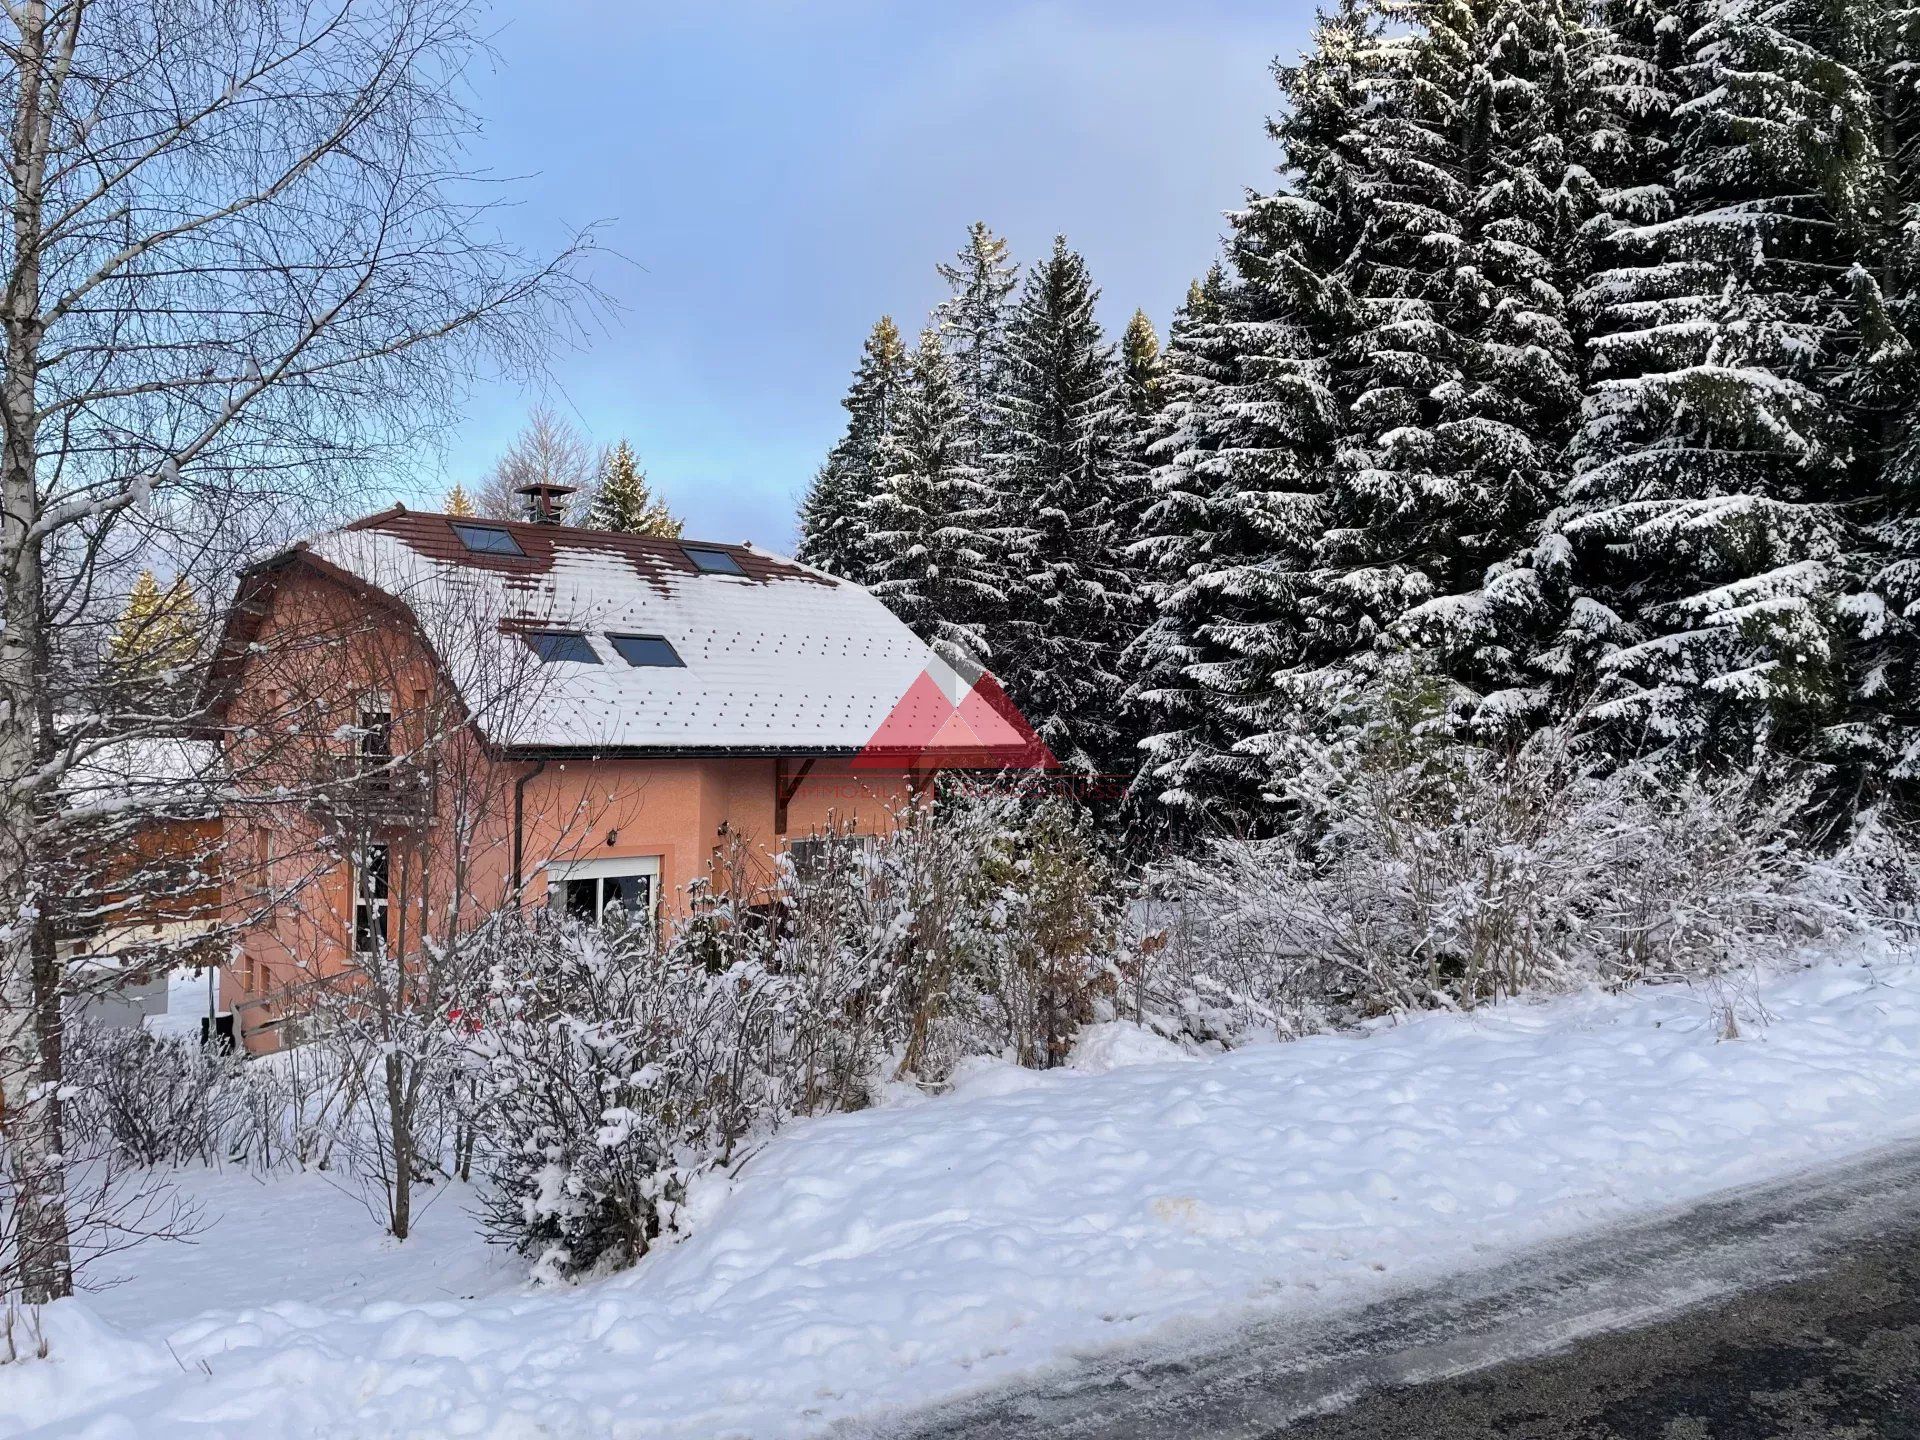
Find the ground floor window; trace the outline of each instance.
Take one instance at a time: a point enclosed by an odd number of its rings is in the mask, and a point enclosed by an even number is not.
[[[573,918],[597,924],[616,910],[628,916],[653,920],[658,896],[659,864],[658,857],[629,857],[549,865],[549,905]]]
[[[353,924],[353,946],[356,954],[372,954],[385,949],[389,942],[387,921],[389,894],[389,848],[384,844],[370,844],[364,852],[360,864],[356,867]]]
[[[787,847],[796,881],[804,883],[825,879],[838,867],[855,863],[863,853],[872,846],[874,837],[862,835],[832,834],[790,840]]]

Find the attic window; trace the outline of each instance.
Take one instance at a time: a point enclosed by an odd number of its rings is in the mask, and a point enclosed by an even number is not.
[[[623,634],[609,634],[608,639],[617,653],[632,666],[643,668],[651,667],[670,668],[683,667],[684,663],[668,640],[658,636]]]
[[[683,552],[701,573],[741,576],[746,574],[735,557],[729,551],[717,547],[693,545],[682,545]]]
[[[468,523],[452,522],[451,528],[468,551],[477,553],[524,556],[524,551],[509,531],[499,527]]]
[[[583,633],[576,631],[544,631],[528,633],[525,638],[529,646],[544,663],[566,662],[585,664],[599,664],[600,660]]]

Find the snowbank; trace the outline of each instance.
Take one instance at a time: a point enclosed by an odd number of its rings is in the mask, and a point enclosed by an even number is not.
[[[702,1195],[703,1229],[624,1276],[567,1291],[450,1298],[435,1250],[394,1252],[375,1304],[312,1285],[283,1243],[272,1186],[208,1238],[214,1247],[251,1247],[285,1298],[261,1304],[262,1280],[204,1313],[167,1316],[138,1296],[164,1281],[146,1272],[123,1289],[51,1308],[56,1358],[0,1375],[0,1431],[101,1437],[194,1435],[787,1436],[815,1433],[834,1420],[999,1382],[1076,1349],[1144,1339],[1160,1328],[1229,1314],[1353,1303],[1517,1247],[1920,1133],[1920,966],[1825,965],[1767,981],[1758,991],[1770,1018],[1725,1041],[1708,995],[1675,988],[1614,998],[1592,995],[1245,1051],[1209,1060],[1155,1059],[1149,1036],[1092,1035],[1075,1070],[972,1085],[943,1100],[800,1125],[756,1158],[736,1184]]]

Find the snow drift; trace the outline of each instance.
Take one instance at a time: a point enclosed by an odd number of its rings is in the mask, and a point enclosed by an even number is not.
[[[1356,1303],[1511,1249],[1920,1134],[1920,966],[1889,961],[1812,967],[1731,991],[1667,987],[1614,998],[1594,993],[1417,1020],[1195,1060],[1107,1031],[1082,1042],[1083,1072],[969,1067],[944,1099],[804,1123],[780,1137],[731,1182],[713,1180],[689,1198],[704,1213],[693,1237],[613,1279],[566,1289],[448,1300],[433,1249],[393,1251],[373,1305],[303,1295],[300,1257],[279,1251],[271,1186],[205,1240],[286,1272],[284,1299],[193,1311],[188,1290],[158,1302],[143,1280],[48,1311],[55,1357],[0,1377],[0,1432],[152,1437],[182,1435],[794,1436],[1009,1379],[1083,1348],[1142,1342],[1189,1322]],[[1725,1039],[1728,995],[1738,995],[1739,1039]]]

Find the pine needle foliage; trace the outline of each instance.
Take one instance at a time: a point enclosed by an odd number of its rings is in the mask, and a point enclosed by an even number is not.
[[[671,514],[664,501],[654,494],[628,440],[622,438],[607,454],[584,522],[589,528],[662,539],[678,539],[684,532],[683,522]]]

